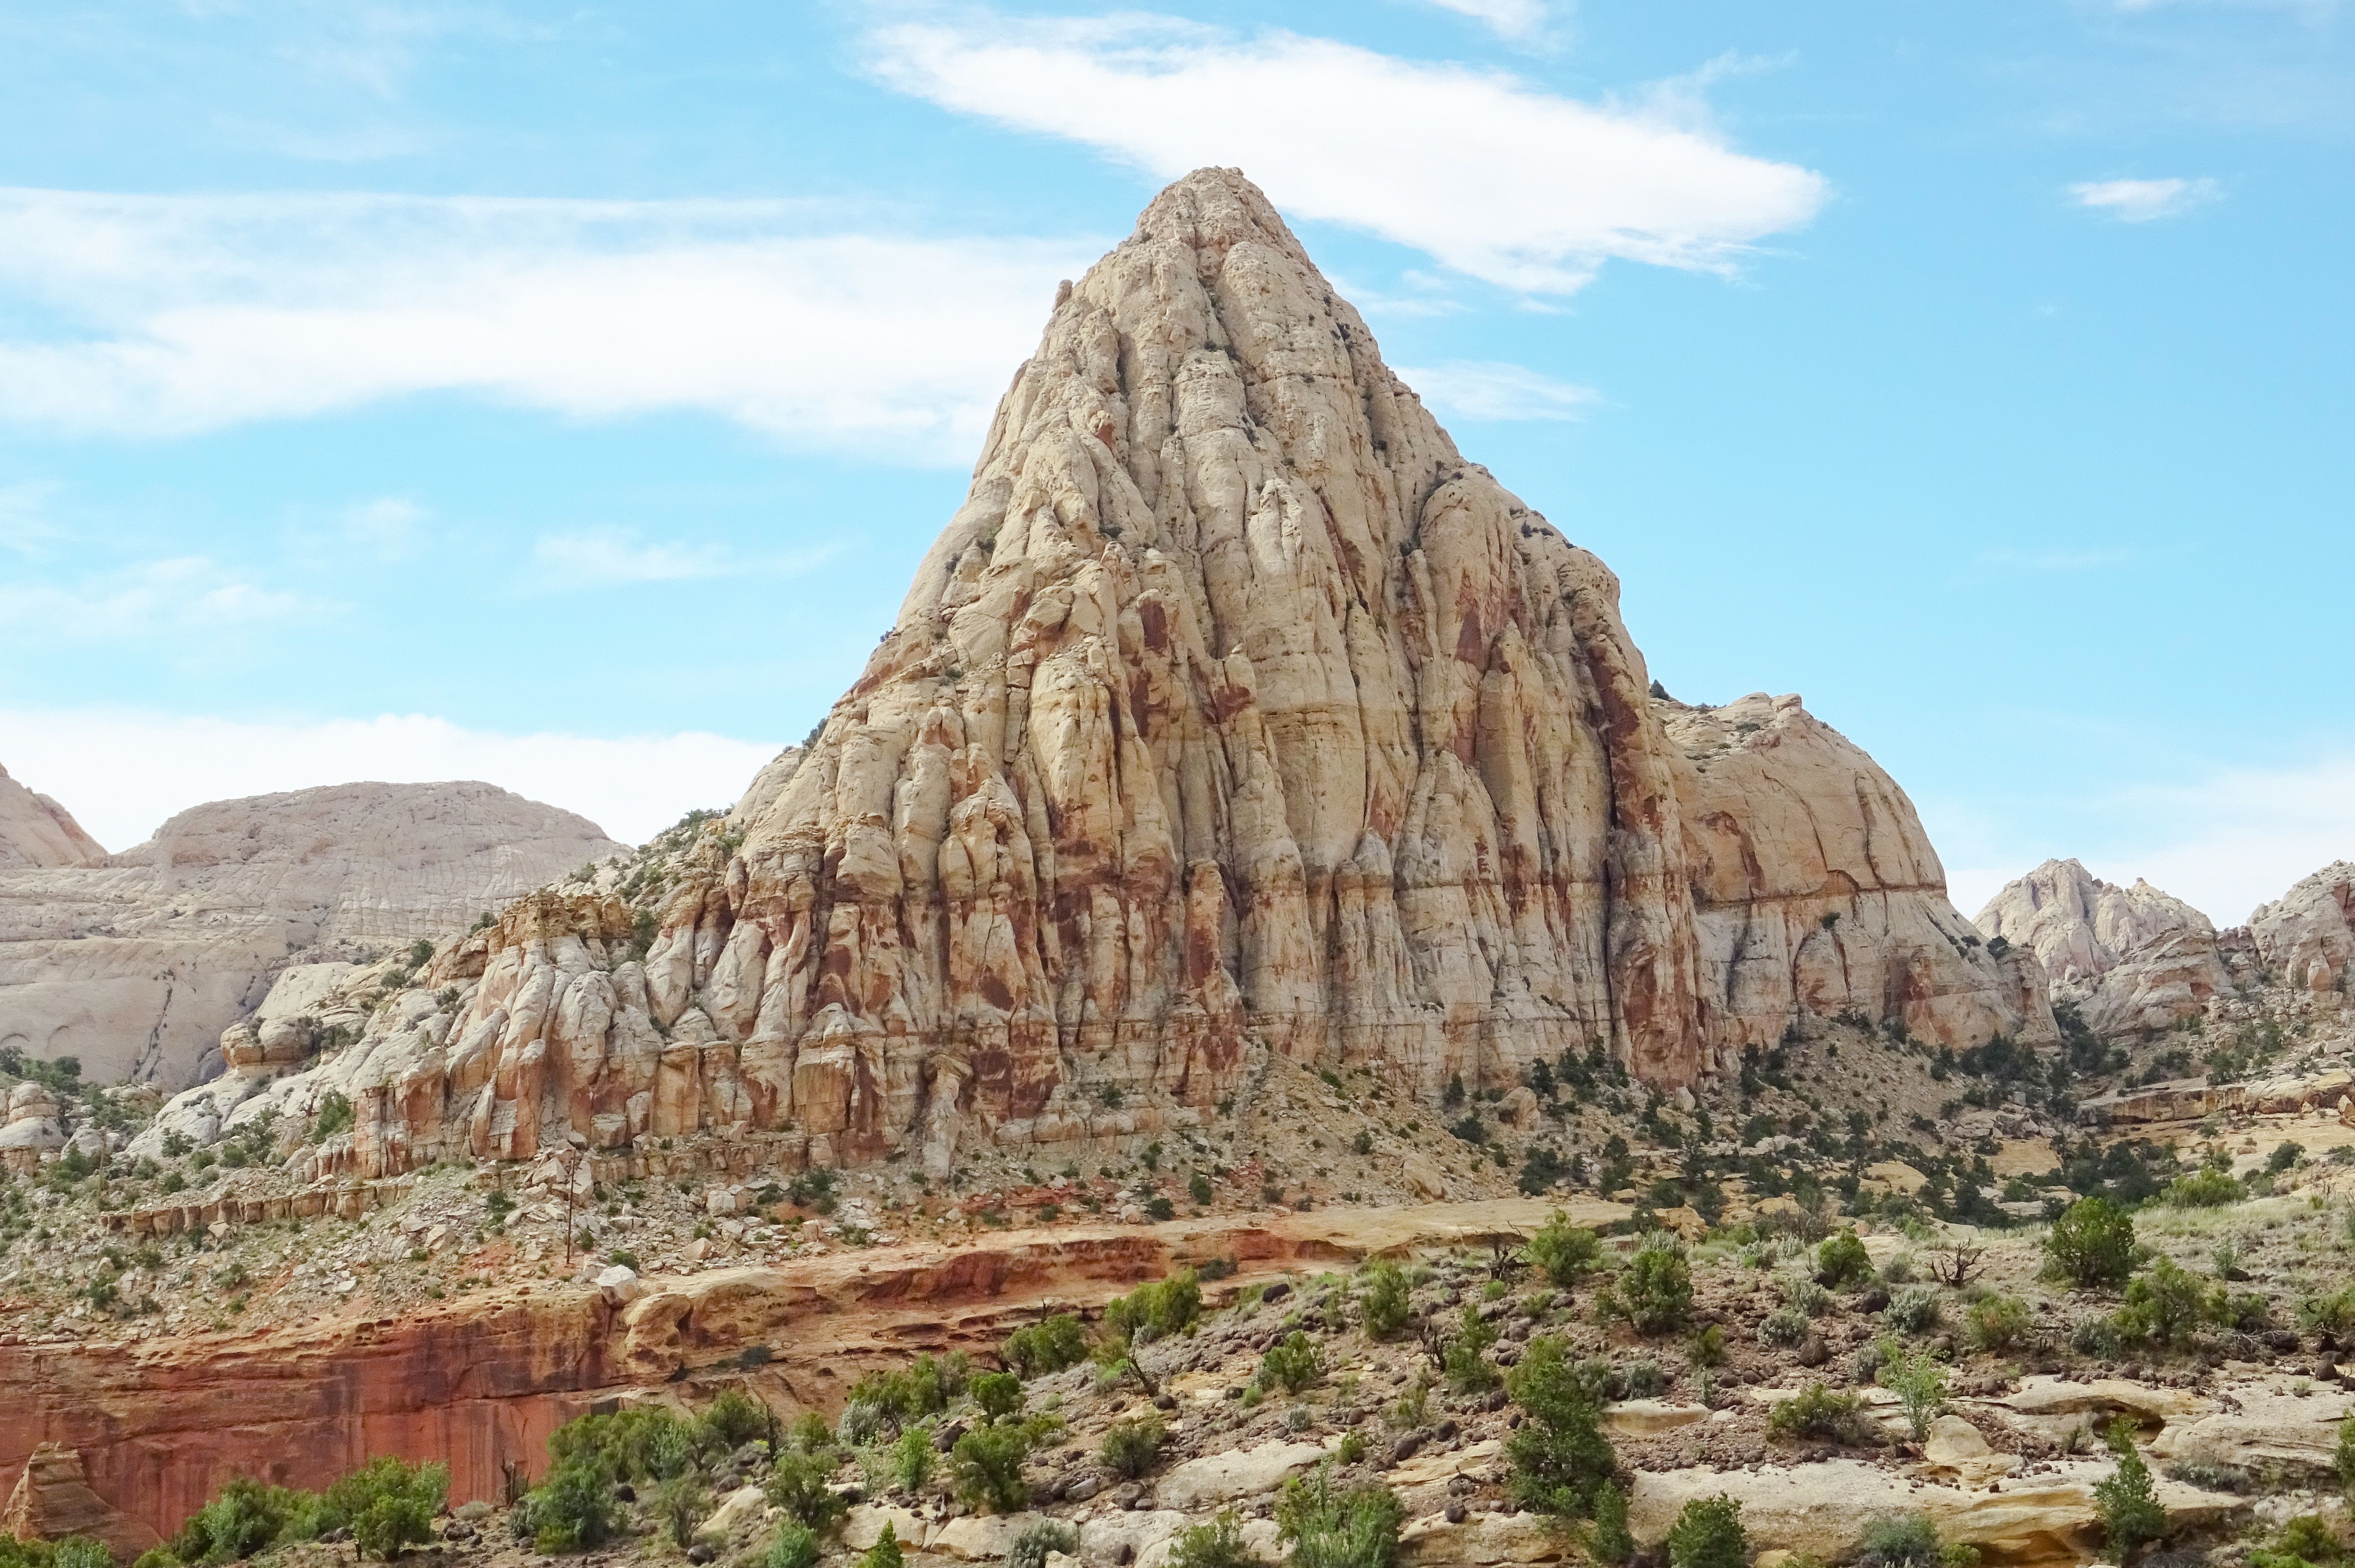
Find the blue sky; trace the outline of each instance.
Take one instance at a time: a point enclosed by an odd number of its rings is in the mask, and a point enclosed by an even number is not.
[[[1261,181],[1470,453],[1622,574],[1627,617],[1658,678],[1688,700],[1787,690],[1873,752],[1923,807],[1966,912],[2005,878],[2054,853],[2170,888],[2226,921],[2355,845],[2355,744],[2339,633],[2355,553],[2348,421],[2355,368],[2345,257],[2355,236],[2355,21],[2336,0],[2093,0],[1944,7],[1387,0],[1335,5],[578,5],[0,2],[0,761],[120,849],[199,799],[357,777],[488,776],[641,837],[693,805],[720,803],[846,687],[961,492],[988,410],[1042,325],[1055,286],[1121,236],[1165,178],[1199,163],[1237,163]]]

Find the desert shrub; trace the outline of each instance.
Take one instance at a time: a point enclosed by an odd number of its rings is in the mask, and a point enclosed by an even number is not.
[[[1171,1568],[1262,1568],[1261,1562],[1244,1541],[1238,1518],[1232,1509],[1221,1510],[1209,1523],[1181,1530],[1168,1556]]]
[[[1403,1270],[1389,1259],[1376,1259],[1360,1273],[1358,1296],[1361,1320],[1367,1333],[1376,1339],[1388,1339],[1405,1325],[1412,1314],[1410,1289]]]
[[[1299,1393],[1317,1381],[1323,1371],[1316,1348],[1305,1333],[1295,1330],[1263,1352],[1255,1381],[1263,1388],[1280,1387],[1291,1393]]]
[[[315,1112],[310,1134],[310,1141],[315,1144],[332,1136],[351,1130],[355,1121],[355,1111],[351,1101],[340,1092],[331,1090],[321,1098]]]
[[[2122,1347],[2115,1327],[2107,1317],[2094,1317],[2079,1319],[2071,1326],[2070,1339],[2072,1349],[2081,1354],[2098,1360],[2114,1360],[2121,1352]]]
[[[1881,1343],[1881,1363],[1876,1376],[1881,1384],[1895,1393],[1915,1442],[1924,1440],[1930,1422],[1945,1405],[1945,1371],[1934,1358],[1923,1351],[1910,1350],[1890,1340]]]
[[[412,1466],[393,1456],[384,1456],[338,1479],[327,1488],[324,1499],[327,1512],[350,1531],[360,1553],[390,1562],[405,1547],[431,1540],[431,1522],[446,1501],[449,1481],[448,1467],[438,1463]]]
[[[970,1506],[982,1507],[997,1513],[1018,1512],[1028,1502],[1028,1493],[1022,1468],[1031,1445],[1031,1435],[1020,1423],[1003,1422],[976,1428],[959,1437],[952,1451],[952,1473],[958,1497]]]
[[[2223,1305],[2221,1299],[2211,1303],[2209,1286],[2164,1255],[2155,1259],[2150,1268],[2128,1283],[2124,1304],[2112,1319],[2121,1339],[2129,1344],[2150,1343],[2168,1348],[2179,1344]],[[2220,1285],[2214,1292],[2221,1298],[2224,1293]]]
[[[1059,1313],[1040,1322],[1016,1330],[1005,1342],[1002,1354],[1007,1366],[1021,1378],[1028,1379],[1056,1372],[1087,1359],[1088,1346],[1085,1332],[1077,1316]]]
[[[1007,1552],[1007,1568],[1043,1568],[1047,1556],[1051,1553],[1075,1554],[1078,1541],[1076,1528],[1060,1521],[1047,1518],[1027,1527],[1016,1537]]]
[[[2162,1538],[2168,1526],[2165,1509],[2157,1500],[2149,1469],[2133,1445],[2131,1430],[2122,1419],[2110,1424],[2106,1441],[2118,1458],[2115,1473],[2094,1486],[2096,1506],[2104,1524],[2107,1545],[2123,1564],[2140,1546]]]
[[[835,1527],[847,1509],[847,1504],[827,1484],[833,1467],[831,1453],[791,1450],[776,1457],[763,1488],[768,1501],[821,1535]]]
[[[1200,1293],[1198,1275],[1188,1268],[1156,1283],[1144,1285],[1105,1305],[1103,1322],[1108,1332],[1120,1340],[1136,1339],[1146,1342],[1183,1331],[1200,1316]]]
[[[1767,1314],[1755,1331],[1760,1346],[1770,1348],[1787,1348],[1800,1344],[1809,1332],[1810,1318],[1796,1307],[1785,1306]]]
[[[1998,1354],[2023,1343],[2032,1329],[2032,1317],[2026,1302],[2015,1296],[2000,1295],[1985,1297],[1969,1307],[1966,1315],[1969,1342],[1981,1350]]]
[[[1393,1568],[1399,1553],[1399,1534],[1407,1514],[1403,1504],[1387,1486],[1375,1483],[1338,1489],[1334,1486],[1329,1460],[1305,1477],[1296,1477],[1285,1482],[1275,1506],[1280,1539],[1291,1544],[1289,1568]]]
[[[1743,1568],[1747,1553],[1747,1537],[1741,1521],[1739,1502],[1722,1494],[1714,1498],[1696,1499],[1685,1503],[1668,1533],[1666,1542],[1671,1568]]]
[[[602,1544],[613,1534],[617,1503],[613,1482],[603,1470],[585,1462],[557,1466],[540,1486],[528,1492],[510,1515],[511,1527],[518,1538],[533,1541],[543,1552],[571,1552]]]
[[[2238,1202],[2247,1196],[2245,1189],[2228,1171],[2210,1167],[2169,1183],[2159,1195],[2161,1202],[2174,1208],[2213,1208]]]
[[[288,1522],[295,1494],[240,1477],[233,1478],[181,1527],[170,1544],[171,1552],[178,1561],[191,1565],[225,1563],[250,1557],[273,1543]]]
[[[1506,1455],[1510,1467],[1509,1492],[1523,1507],[1563,1517],[1580,1517],[1593,1510],[1598,1489],[1607,1483],[1615,1467],[1615,1453],[1601,1427],[1604,1392],[1595,1375],[1571,1360],[1566,1343],[1557,1335],[1540,1335],[1530,1340],[1519,1362],[1508,1374],[1508,1392],[1529,1418],[1506,1435]]]
[[[1862,1533],[1858,1568],[1966,1568],[1978,1558],[1975,1548],[1942,1542],[1932,1519],[1923,1512],[1903,1512],[1882,1517],[1868,1522]]]
[[[2301,1325],[2307,1331],[2341,1333],[2355,1328],[2355,1285],[2349,1285],[2328,1295],[2310,1295],[2301,1299],[2297,1307],[2297,1315]]]
[[[895,1523],[887,1520],[876,1541],[859,1557],[859,1568],[904,1568],[904,1554],[897,1538]]]
[[[1844,1445],[1867,1443],[1874,1435],[1874,1428],[1857,1394],[1831,1390],[1817,1381],[1792,1398],[1774,1403],[1768,1414],[1767,1430],[1771,1436],[1836,1441]]]
[[[2355,1499],[2355,1414],[2350,1414],[2339,1424],[2334,1457],[2337,1475],[2343,1493]]]
[[[1154,1466],[1167,1439],[1167,1429],[1156,1416],[1148,1415],[1120,1420],[1107,1431],[1099,1456],[1105,1467],[1126,1479],[1135,1479],[1146,1474]]]
[[[1593,1508],[1593,1521],[1585,1540],[1588,1551],[1597,1562],[1614,1565],[1628,1563],[1636,1548],[1628,1523],[1626,1498],[1614,1481],[1606,1480],[1597,1488]]]
[[[969,1381],[968,1391],[986,1418],[993,1423],[1004,1421],[1020,1412],[1028,1399],[1020,1379],[1010,1372],[978,1373]]]
[[[1681,1328],[1690,1311],[1693,1296],[1689,1267],[1682,1243],[1669,1232],[1654,1232],[1643,1237],[1616,1288],[1617,1307],[1636,1332],[1651,1336]]]
[[[669,1477],[692,1463],[697,1445],[694,1433],[667,1410],[654,1406],[642,1406],[610,1414],[580,1417],[560,1426],[549,1438],[549,1452],[552,1469],[575,1465],[597,1468],[617,1480]]]
[[[709,1511],[709,1491],[699,1475],[691,1472],[679,1475],[660,1483],[650,1499],[652,1514],[662,1522],[673,1544],[684,1548],[693,1543],[696,1528]]]
[[[1467,1305],[1462,1309],[1457,1334],[1449,1341],[1443,1354],[1443,1367],[1451,1389],[1460,1394],[1478,1393],[1495,1387],[1499,1380],[1496,1368],[1486,1359],[1486,1352],[1500,1335],[1495,1326],[1481,1319],[1476,1310]]]
[[[1816,1278],[1826,1286],[1836,1289],[1870,1280],[1873,1272],[1867,1249],[1861,1240],[1852,1232],[1844,1232],[1826,1239],[1817,1250]]]
[[[2269,1544],[2253,1549],[2247,1556],[2251,1568],[2314,1568],[2340,1562],[2346,1553],[2331,1526],[2317,1514],[2297,1515],[2286,1521]]]
[[[2124,1284],[2133,1270],[2137,1243],[2133,1220],[2126,1211],[2103,1197],[2090,1197],[2072,1204],[2051,1226],[2044,1242],[2047,1273],[2081,1288],[2114,1287]]]
[[[737,1386],[725,1389],[695,1418],[693,1434],[697,1451],[709,1456],[728,1454],[755,1439],[767,1437],[773,1418],[766,1405]]]
[[[1942,1305],[1937,1288],[1927,1285],[1914,1285],[1902,1288],[1895,1294],[1882,1314],[1884,1323],[1895,1330],[1910,1333],[1923,1332],[1938,1325],[1942,1313]]]
[[[819,1558],[819,1544],[815,1532],[798,1519],[788,1517],[780,1525],[762,1558],[763,1568],[814,1568]]]
[[[1529,1263],[1557,1286],[1571,1287],[1593,1270],[1601,1257],[1601,1241],[1594,1231],[1571,1224],[1564,1211],[1555,1210],[1530,1239],[1525,1250]]]
[[[1829,1310],[1831,1298],[1828,1290],[1811,1278],[1802,1275],[1786,1275],[1779,1284],[1785,1305],[1810,1319],[1823,1316]]]
[[[913,1493],[920,1491],[932,1475],[936,1452],[931,1432],[922,1425],[910,1425],[904,1429],[892,1447],[890,1456],[890,1473],[895,1485],[904,1491]]]

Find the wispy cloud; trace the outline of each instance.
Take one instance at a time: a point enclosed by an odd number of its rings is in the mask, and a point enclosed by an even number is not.
[[[1592,389],[1562,381],[1514,363],[1457,360],[1425,368],[1397,367],[1397,374],[1431,405],[1444,412],[1478,421],[1556,421],[1578,419],[1599,397]]]
[[[176,637],[189,633],[243,628],[289,619],[321,607],[303,596],[262,587],[200,555],[144,561],[72,581],[22,581],[0,584],[0,641],[42,640],[74,642],[143,640]]]
[[[27,481],[0,486],[0,547],[26,558],[45,555],[61,536],[61,530],[49,514],[48,504],[58,487],[49,482]]]
[[[253,722],[115,709],[0,710],[0,752],[11,772],[62,802],[100,841],[118,851],[144,839],[170,815],[207,801],[362,780],[411,783],[479,779],[586,816],[619,840],[642,843],[691,808],[730,805],[778,746],[698,731],[607,738],[559,733],[515,734],[468,729],[437,717],[412,714],[283,722]]]
[[[533,557],[538,574],[530,585],[539,592],[747,576],[792,576],[815,567],[834,553],[833,547],[767,556],[748,556],[723,544],[710,542],[646,541],[623,529],[599,529],[572,533],[542,535],[534,541]]]
[[[2171,177],[2156,179],[2121,179],[2075,184],[2069,187],[2070,194],[2080,206],[2134,224],[2177,217],[2220,198],[2222,189],[2215,179]]]
[[[382,496],[346,507],[340,519],[339,533],[346,546],[379,562],[405,560],[418,552],[428,540],[428,509],[404,496]]]
[[[1551,19],[1550,6],[1542,0],[1430,0],[1431,4],[1481,23],[1504,37],[1520,42],[1542,35]]]
[[[967,460],[1009,372],[1035,341],[1059,277],[1076,275],[1100,248],[1096,241],[918,238],[807,230],[812,214],[785,202],[618,203],[379,197],[152,197],[0,190],[0,303],[46,310],[53,329],[0,338],[0,421],[80,432],[150,435],[310,415],[407,394],[462,391],[590,419],[681,409],[703,411],[804,444],[858,448],[902,464]]]
[[[877,29],[868,41],[875,73],[900,91],[1009,126],[1073,139],[1163,178],[1207,165],[1240,165],[1290,215],[1346,224],[1424,251],[1456,272],[1521,292],[1561,293],[1580,288],[1610,258],[1720,272],[1732,272],[1761,240],[1807,224],[1828,198],[1828,184],[1812,170],[1736,153],[1714,130],[1690,123],[1690,106],[1595,104],[1561,96],[1502,72],[1406,59],[1273,28],[1245,38],[1169,17],[1129,15],[1092,20],[978,19],[900,24]]]

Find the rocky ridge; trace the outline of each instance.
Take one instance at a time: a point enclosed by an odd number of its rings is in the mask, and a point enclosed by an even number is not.
[[[173,817],[144,845],[108,857],[59,809],[0,776],[0,1047],[44,1059],[75,1056],[93,1081],[136,1077],[176,1089],[214,1070],[220,1032],[261,1002],[272,976],[293,955],[348,956],[461,927],[480,912],[585,862],[626,851],[582,818],[483,784],[349,784],[204,805]]]
[[[2076,859],[2049,860],[1998,892],[1974,922],[1986,937],[2033,951],[2049,977],[2051,999],[2076,1005],[2087,1026],[2104,1037],[2169,1026],[2201,1011],[2210,998],[2232,985],[2213,924],[2200,911],[2140,880],[2125,889],[2094,877]]]

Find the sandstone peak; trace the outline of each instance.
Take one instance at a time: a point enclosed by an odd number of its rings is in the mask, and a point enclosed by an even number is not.
[[[0,869],[97,865],[105,859],[106,850],[86,833],[68,810],[48,795],[36,793],[12,778],[4,767],[0,767]]]
[[[1999,962],[1945,900],[1943,871],[1905,795],[1870,758],[1790,699],[1751,698],[1710,715],[1654,699],[1610,571],[1457,451],[1263,195],[1235,170],[1201,170],[1162,191],[1125,240],[1056,298],[1043,337],[997,408],[964,501],[921,564],[893,626],[806,747],[780,756],[695,847],[486,933],[436,972],[479,982],[453,1005],[424,992],[378,1011],[342,1079],[361,1111],[352,1165],[369,1175],[448,1152],[518,1158],[573,1139],[603,1148],[709,1125],[805,1139],[813,1161],[853,1160],[914,1145],[943,1172],[963,1139],[1017,1145],[1146,1131],[1246,1089],[1271,1054],[1375,1068],[1412,1093],[1515,1083],[1533,1061],[1601,1048],[1657,1085],[1686,1084],[1813,1015],[1862,1017],[1948,1044],[2053,1030],[2031,955]]]

